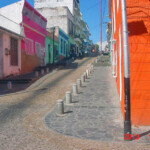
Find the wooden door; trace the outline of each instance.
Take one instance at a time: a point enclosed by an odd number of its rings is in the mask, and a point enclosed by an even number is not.
[[[14,38],[11,37],[10,46],[10,64],[13,66],[17,66],[18,64],[18,40]]]

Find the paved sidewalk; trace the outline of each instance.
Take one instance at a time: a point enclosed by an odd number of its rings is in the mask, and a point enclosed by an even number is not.
[[[51,130],[54,130],[55,132],[69,136],[85,139],[92,140],[110,142],[124,142],[123,137],[124,139],[123,126],[123,122],[121,110],[120,103],[116,87],[115,79],[111,76],[111,67],[107,66],[102,67],[104,63],[107,64],[106,62],[99,63],[95,66],[94,73],[92,73],[86,81],[84,85],[80,90],[79,94],[77,96],[73,96],[73,105],[65,105],[65,116],[59,118],[56,114],[56,108],[46,116],[45,121],[46,126]],[[138,134],[143,133],[149,131],[149,127],[143,127],[137,128],[133,127],[133,134]],[[133,142],[146,143],[150,143],[149,135],[148,134]]]

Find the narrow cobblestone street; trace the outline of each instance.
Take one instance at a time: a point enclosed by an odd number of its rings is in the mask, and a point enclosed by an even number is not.
[[[81,60],[78,60],[72,65],[53,72],[44,76],[24,91],[0,97],[0,150],[102,150],[113,149],[118,150],[123,149],[142,150],[140,149],[146,150],[150,149],[149,138],[148,136],[142,137],[139,141],[123,142],[123,131],[121,111],[119,105],[120,105],[114,81],[111,75],[111,66],[96,66],[93,74],[89,78],[82,89],[80,89],[80,95],[73,97],[74,105],[65,107],[65,112],[71,112],[62,117],[55,117],[55,107],[57,99],[63,99],[66,91],[70,91],[74,82],[79,78],[87,68],[87,66],[96,58],[85,58]],[[134,128],[134,132],[141,133],[148,131],[148,127],[143,127],[139,128]]]

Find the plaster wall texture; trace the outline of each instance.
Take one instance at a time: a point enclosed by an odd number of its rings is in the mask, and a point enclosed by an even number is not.
[[[7,76],[11,74],[19,74],[21,69],[21,39],[20,39],[15,36],[10,35],[6,33],[3,33],[3,37],[2,39],[3,45],[2,43],[3,47],[2,50],[3,56],[2,54],[3,58],[1,61],[3,60],[3,77]],[[11,62],[11,58],[10,55],[5,55],[5,48],[9,49],[9,50],[11,49],[10,44],[10,38],[13,37],[17,39],[18,39],[18,65],[16,66],[12,66],[10,62]]]
[[[11,20],[12,20],[18,24],[20,24],[21,23],[23,18],[22,17],[22,11],[24,4],[24,0],[22,0],[16,3],[14,3],[10,5],[8,5],[4,7],[0,8],[0,14],[1,14],[10,19]]]
[[[128,0],[126,1],[127,9],[127,22],[129,34],[128,35],[129,45],[130,77],[131,104],[131,120],[132,124],[137,125],[150,125],[150,116],[149,118],[150,110],[150,52],[149,54],[150,48],[150,44],[149,46],[150,40],[150,24],[147,18],[148,18],[150,13],[149,11],[150,5],[149,0]],[[111,6],[112,14],[111,13],[112,21],[112,37],[116,40],[116,44],[115,44],[111,47],[114,49],[114,53],[112,56],[115,61],[114,70],[115,71],[117,87],[121,102],[123,117],[124,115],[124,77],[123,54],[123,45],[122,32],[123,34],[122,28],[121,7],[121,3],[117,3],[116,1],[112,0]]]
[[[25,35],[23,33],[23,29],[19,24],[15,22],[10,19],[9,19],[1,14],[0,15],[0,27],[4,28],[15,33],[19,35],[23,35],[21,36]]]
[[[50,7],[54,8],[55,7],[60,7],[67,6],[72,14],[73,14],[74,6],[73,0],[66,0],[58,2],[56,1],[58,0],[34,0],[34,7],[37,8]]]
[[[49,28],[53,27],[58,26],[67,34],[69,34],[69,25],[68,20],[71,20],[74,24],[74,18],[72,14],[70,12],[67,7],[59,7],[55,8],[41,8],[37,9],[39,13],[40,13],[46,18],[48,22],[47,23],[47,28]]]

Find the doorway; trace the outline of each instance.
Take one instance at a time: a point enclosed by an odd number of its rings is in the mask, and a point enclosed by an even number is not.
[[[3,35],[4,34],[0,33],[0,77],[3,77]]]
[[[48,44],[48,62],[51,63],[51,46],[52,45]]]
[[[12,37],[11,36],[10,47],[10,62],[11,66],[18,66],[18,40]]]

